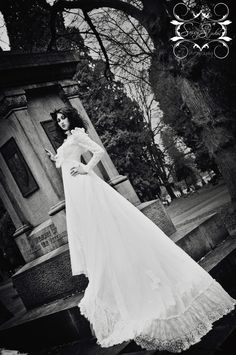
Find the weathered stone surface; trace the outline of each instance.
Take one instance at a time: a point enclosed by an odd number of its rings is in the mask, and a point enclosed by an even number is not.
[[[29,263],[19,270],[13,277],[13,282],[26,308],[29,309],[47,303],[51,301],[70,294],[83,291],[87,287],[88,281],[85,275],[72,276],[69,252],[68,248],[67,244]]]
[[[59,234],[56,227],[54,223],[52,223],[51,219],[49,219],[33,229],[31,233],[29,234],[28,239],[29,242],[31,247],[31,252],[36,255],[34,255],[34,259],[48,253],[49,252],[56,249],[62,245],[63,243],[64,245],[63,240],[62,241],[63,236]]]
[[[181,247],[186,252],[195,260],[198,261],[217,246],[220,243],[226,239],[229,235],[228,231],[223,224],[218,214],[214,214],[206,219],[190,231],[185,234],[183,233],[178,236],[178,240],[174,239],[177,245]]]
[[[67,233],[62,227],[59,234],[58,229],[50,218],[36,227],[29,229],[25,233],[23,228],[19,228],[14,234],[15,240],[23,257],[26,262],[30,262],[41,256],[46,254],[51,251],[56,249],[61,246],[67,243]],[[55,216],[57,217],[57,213]],[[51,218],[54,219],[54,217]]]
[[[70,79],[74,74],[79,58],[78,54],[76,52],[68,51],[41,53],[22,54],[22,53],[12,55],[12,52],[1,52],[0,71],[0,87],[7,87],[10,85],[19,85],[54,80],[66,79],[66,78]]]
[[[141,211],[159,227],[165,234],[169,236],[174,233],[176,229],[165,209],[163,205],[159,199],[143,203],[138,206],[139,210]]]
[[[210,273],[212,277],[216,279],[229,293],[234,292],[231,294],[235,299],[236,295],[236,285],[235,281],[236,261],[236,239],[234,234],[234,237],[229,237],[222,243],[213,250],[203,258],[199,261],[199,265],[205,269],[206,271]]]

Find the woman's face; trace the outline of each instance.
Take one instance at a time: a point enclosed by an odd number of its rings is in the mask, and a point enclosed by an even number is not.
[[[61,130],[67,131],[69,129],[70,123],[68,118],[61,113],[57,113],[57,121],[58,125],[63,129]]]

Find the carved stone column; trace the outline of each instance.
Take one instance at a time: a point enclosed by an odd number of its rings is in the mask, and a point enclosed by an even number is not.
[[[60,200],[64,201],[62,182],[60,187],[60,174],[56,171],[52,172],[53,165],[45,155],[44,147],[35,127],[35,123],[29,114],[28,109],[26,91],[22,88],[15,88],[13,89],[3,90],[0,99],[0,115],[1,119],[0,144],[1,153],[4,146],[12,140],[23,159],[39,188],[27,195],[23,196],[19,186],[21,179],[16,180],[11,170],[11,160],[19,159],[19,155],[10,157],[7,161],[4,155],[0,153],[0,195],[8,212],[9,213],[16,228],[14,235],[15,241],[25,261],[29,262],[46,253],[57,248],[67,242],[64,203],[63,205],[63,211],[50,207],[59,204]],[[54,183],[56,175],[59,183]],[[9,148],[5,149],[8,155]],[[19,174],[25,173],[23,169]],[[22,167],[22,161],[18,162]],[[59,211],[60,217],[56,216]],[[47,165],[51,172],[47,169]]]

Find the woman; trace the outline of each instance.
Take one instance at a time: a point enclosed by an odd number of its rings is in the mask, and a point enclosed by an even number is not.
[[[151,349],[167,350],[171,352],[181,352],[200,340],[212,327],[212,323],[234,308],[236,301],[227,294],[222,287],[189,256],[173,242],[149,219],[108,184],[96,175],[93,169],[105,152],[98,144],[91,140],[86,132],[86,124],[74,108],[63,108],[55,112],[54,118],[58,127],[67,137],[54,155],[47,150],[48,155],[55,162],[57,167],[61,167],[64,186],[68,237],[72,271],[73,275],[84,273],[89,278],[89,284],[79,305],[80,311],[90,322],[94,330],[99,346],[108,347],[129,340],[133,340],[144,349]],[[81,163],[80,158],[85,151],[90,151],[94,154],[88,164]]]

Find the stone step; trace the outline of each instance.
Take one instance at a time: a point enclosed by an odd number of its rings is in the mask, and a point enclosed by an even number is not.
[[[68,245],[63,245],[57,249],[29,263],[19,270],[12,278],[18,293],[27,309],[30,309],[52,301],[70,294],[84,291],[88,283],[88,279],[83,275],[72,277]],[[210,251],[229,236],[228,232],[221,222],[217,214],[213,214],[191,225],[172,234],[170,238],[174,241],[192,257],[197,261],[199,260]],[[149,205],[143,207],[147,208],[152,205]]]
[[[156,350],[146,350],[141,347],[142,346],[137,345],[134,341],[130,341],[129,343],[124,349],[121,353],[121,354],[134,355],[153,355],[157,353],[160,353]]]
[[[66,343],[78,340],[82,341],[92,338],[89,323],[84,317],[80,315],[78,304],[83,296],[83,292],[57,300],[50,303],[25,312],[24,314],[13,318],[3,324],[0,328],[0,342],[1,346],[10,347],[14,346],[17,350],[28,351],[40,346],[43,348],[54,345]],[[216,248],[205,256],[199,263],[218,281],[220,281],[227,291],[230,292],[230,288],[234,283],[234,277],[236,269],[236,238],[229,237]],[[231,333],[236,324],[235,318],[227,331]]]
[[[15,273],[12,278],[13,283],[26,308],[30,309],[66,296],[76,292],[83,292],[88,284],[88,280],[84,274],[72,276],[69,251],[68,248],[68,243],[27,264]]]
[[[191,225],[179,230],[171,235],[170,238],[187,253],[196,261],[198,261],[207,254],[215,248],[227,238],[230,236],[228,231],[222,222],[217,213],[212,214],[212,215],[205,217]]]
[[[64,344],[60,346],[53,347],[30,353],[27,355],[47,355],[51,354],[60,355],[116,355],[121,354],[122,350],[125,349],[128,343],[127,342],[121,343],[123,344],[118,344],[108,348],[102,348],[97,344],[96,343],[96,339],[94,338],[89,339],[91,340],[83,341],[76,341],[69,344]]]
[[[61,344],[65,342],[69,342],[80,339],[91,339],[91,334],[89,322],[85,318],[81,316],[78,306],[78,304],[83,296],[83,292],[69,297],[61,298],[61,299],[24,312],[24,313],[17,315],[6,322],[0,327],[0,342],[1,346],[11,348],[13,347],[22,351],[28,351],[37,348]]]

